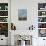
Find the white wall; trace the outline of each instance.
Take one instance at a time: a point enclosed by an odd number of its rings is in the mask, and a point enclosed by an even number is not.
[[[25,32],[26,35],[27,31],[25,31],[28,27],[31,26],[32,24],[35,26],[35,30],[34,31],[36,31],[32,34],[36,36],[39,36],[37,35],[38,33],[37,33],[38,31],[37,31],[37,9],[38,9],[37,0],[35,0],[33,1],[33,0],[11,0],[11,22],[13,22],[16,25],[16,28],[17,28],[16,32],[19,32],[20,33],[20,30],[21,30],[21,34],[23,32],[24,33]],[[20,21],[18,20],[18,9],[27,9],[27,21]],[[37,42],[36,43],[35,42],[33,43],[34,44],[34,43],[37,44]],[[34,42],[34,39],[33,39]],[[36,33],[35,33],[36,32]],[[16,33],[15,33],[16,34]],[[30,34],[30,33],[29,34]]]
[[[41,3],[43,2],[44,4],[46,1],[46,0],[11,0],[11,22],[15,24],[13,25],[15,25],[17,30],[25,30],[29,28],[30,25],[31,27],[32,23],[36,28],[37,30],[38,24],[36,23],[38,23],[37,19],[38,20],[37,16],[38,14],[38,3],[42,2]],[[19,21],[18,18],[18,9],[27,9],[27,21]]]
[[[23,33],[25,30],[25,33],[26,33],[25,29],[26,31],[27,30],[29,26],[33,24],[35,26],[35,30],[32,32],[36,32],[34,33],[33,34],[34,38],[33,39],[33,46],[42,46],[37,43],[43,43],[43,40],[40,40],[43,38],[38,38],[38,29],[37,31],[38,23],[38,17],[37,19],[38,15],[38,3],[45,3],[46,1],[46,0],[11,0],[11,22],[15,24],[13,25],[15,25],[17,30],[15,31],[17,32],[21,32],[18,30],[23,30]],[[27,21],[19,21],[18,18],[18,9],[27,9]],[[37,36],[37,37],[36,38],[36,36]]]
[[[11,22],[13,22],[16,25],[17,30],[25,30],[30,27],[29,26],[31,26],[33,24],[33,25],[36,25],[34,24],[35,22],[38,23],[36,22],[37,21],[37,16],[36,15],[37,15],[37,4],[36,4],[37,2],[34,1],[31,1],[31,0],[13,0],[11,1],[11,15],[13,16],[11,18],[12,21]],[[27,9],[27,21],[20,21],[18,20],[18,9]],[[36,18],[36,19],[35,18]],[[36,20],[36,21],[35,21]]]

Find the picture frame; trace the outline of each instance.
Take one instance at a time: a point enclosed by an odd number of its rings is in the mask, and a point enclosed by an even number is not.
[[[21,21],[26,21],[27,19],[27,9],[18,9],[18,20]]]
[[[46,29],[39,29],[39,34],[38,32],[39,36],[40,37],[46,37]]]

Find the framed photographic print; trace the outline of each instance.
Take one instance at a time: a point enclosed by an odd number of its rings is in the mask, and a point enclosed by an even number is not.
[[[5,35],[5,37],[8,37],[8,23],[0,23],[0,35]]]
[[[38,10],[45,10],[46,8],[46,3],[38,3]]]
[[[21,20],[19,21],[23,20],[27,20],[27,9],[18,9],[18,20]]]
[[[38,17],[38,22],[46,22],[46,17]]]
[[[38,23],[38,28],[46,28],[46,23]]]
[[[39,37],[46,37],[46,29],[39,29]]]
[[[8,22],[8,17],[0,17],[0,22]]]
[[[8,11],[0,11],[0,16],[8,16]]]

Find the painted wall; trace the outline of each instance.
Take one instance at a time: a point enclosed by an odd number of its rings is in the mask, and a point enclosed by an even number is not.
[[[44,46],[43,39],[44,38],[38,38],[38,28],[37,30],[38,24],[38,17],[37,19],[38,15],[38,3],[45,3],[46,1],[46,0],[11,0],[11,22],[15,24],[13,25],[15,25],[17,30],[16,29],[15,33],[18,32],[20,33],[20,29],[22,33],[23,32],[23,34],[25,30],[25,35],[26,33],[25,29],[26,30],[30,31],[28,29],[30,25],[31,27],[32,23],[35,27],[35,30],[33,30],[33,36],[34,36],[32,40],[33,40],[33,46],[40,46]],[[18,9],[27,9],[27,21],[19,21],[18,18]],[[23,30],[24,31],[22,31],[22,30]],[[41,45],[41,44],[42,44],[43,45]]]
[[[19,30],[27,30],[29,27],[30,26],[33,24],[34,26],[35,24],[35,28],[37,24],[34,23],[37,23],[37,2],[29,0],[13,0],[15,1],[12,0],[11,3],[11,17],[12,15],[11,20],[13,21],[10,21],[14,23],[15,26],[16,24],[16,29]],[[27,21],[19,21],[18,18],[18,9],[27,9]],[[33,3],[32,4],[32,2],[33,2]]]

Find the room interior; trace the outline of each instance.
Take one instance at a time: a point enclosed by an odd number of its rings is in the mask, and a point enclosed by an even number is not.
[[[46,46],[46,0],[0,0],[0,46]]]

